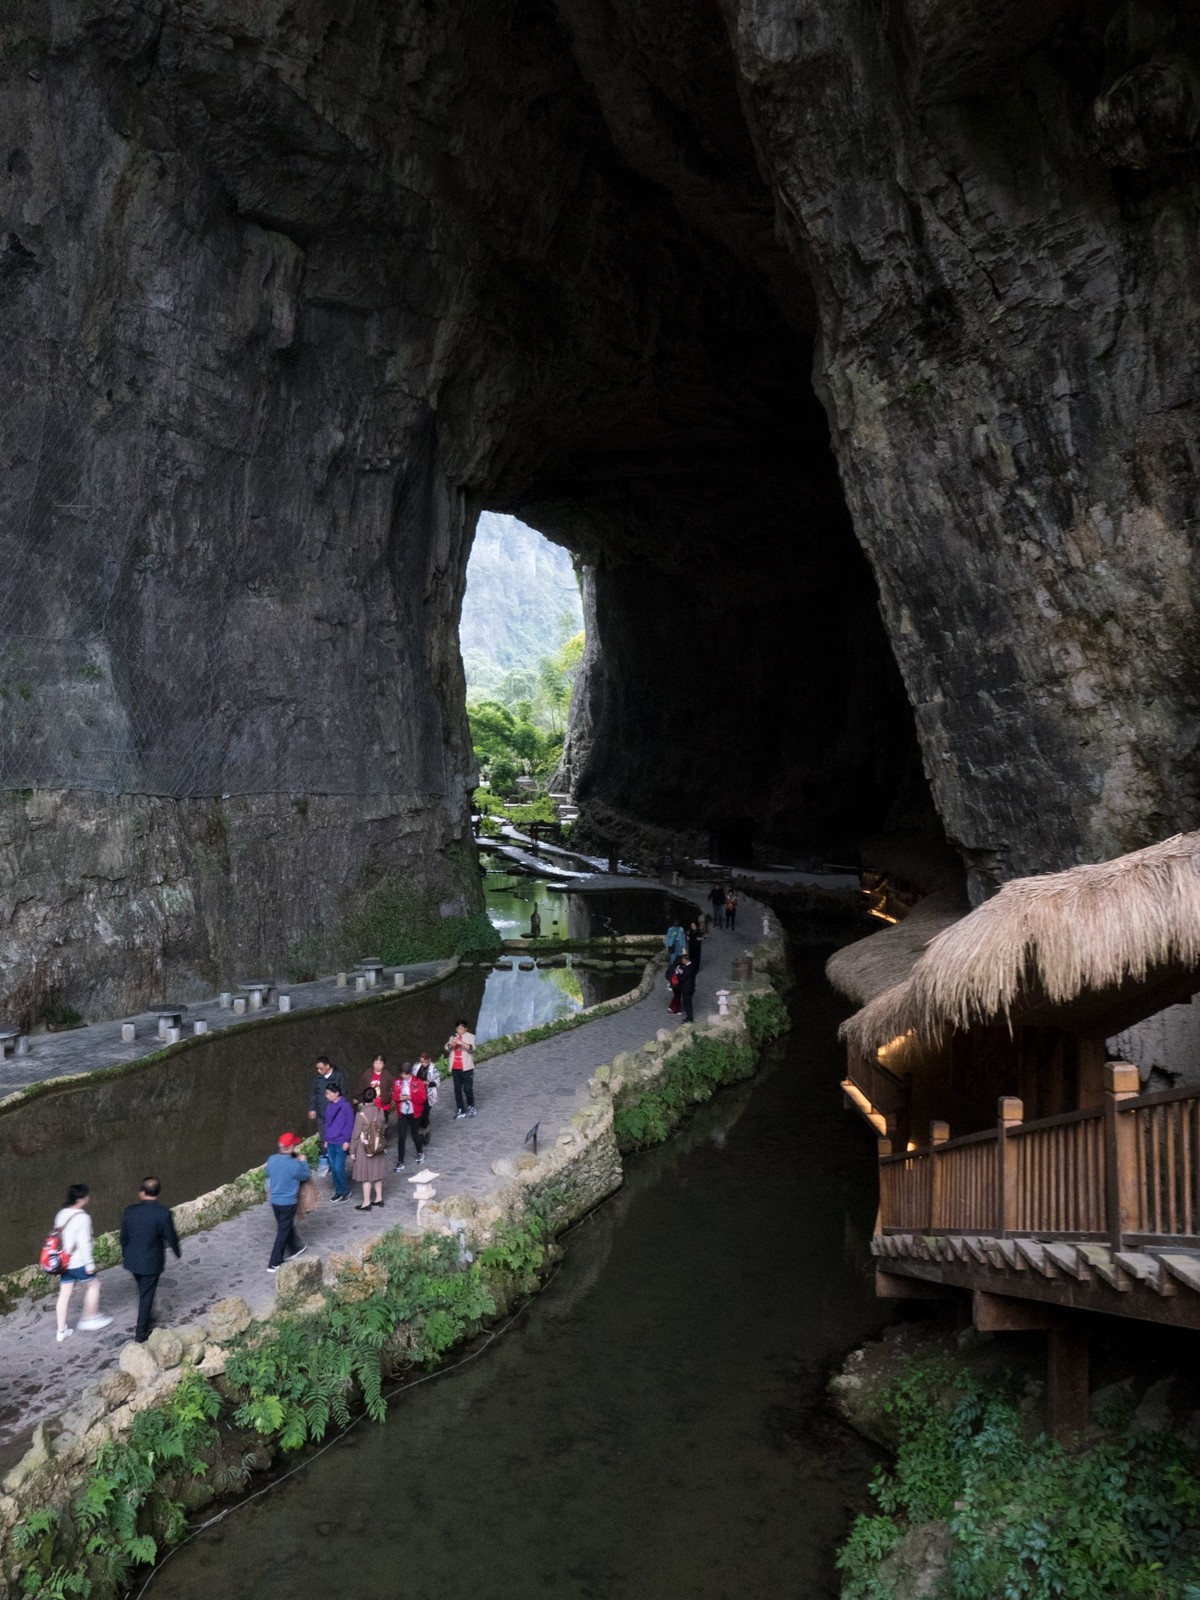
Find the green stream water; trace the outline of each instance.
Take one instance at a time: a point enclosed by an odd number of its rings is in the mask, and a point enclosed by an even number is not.
[[[825,1412],[822,1387],[829,1367],[883,1321],[865,1266],[875,1204],[872,1140],[839,1103],[835,1003],[824,986],[815,952],[801,953],[793,1037],[755,1083],[718,1096],[666,1147],[630,1162],[624,1189],[567,1237],[567,1258],[548,1288],[477,1360],[404,1393],[382,1428],[365,1423],[294,1477],[194,1540],[154,1580],[147,1600],[208,1600],[214,1593],[289,1600],[299,1593],[350,1593],[358,1600],[462,1600],[734,1600],[763,1596],[818,1600],[837,1593],[832,1557],[869,1473],[872,1455]]]

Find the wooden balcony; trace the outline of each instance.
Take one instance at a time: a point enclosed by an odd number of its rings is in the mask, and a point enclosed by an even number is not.
[[[1139,1095],[1136,1067],[1110,1064],[1102,1106],[1026,1123],[1019,1100],[1003,1097],[995,1128],[953,1140],[945,1123],[933,1123],[927,1146],[894,1154],[885,1140],[880,1160],[880,1223],[873,1250],[885,1279],[912,1277],[929,1283],[1200,1329],[1200,1088]],[[903,1294],[904,1285],[881,1283],[883,1293]]]
[[[908,1084],[872,1057],[865,1057],[851,1050],[848,1054],[847,1075],[841,1085],[847,1101],[859,1111],[881,1136],[892,1137],[906,1124],[909,1095]]]

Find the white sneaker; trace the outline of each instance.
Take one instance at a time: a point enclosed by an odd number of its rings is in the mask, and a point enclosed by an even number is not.
[[[82,1331],[99,1331],[112,1323],[113,1319],[110,1315],[99,1314],[94,1316],[81,1319],[76,1326]]]
[[[57,1342],[62,1342],[73,1334],[74,1331],[69,1325],[57,1330]]]

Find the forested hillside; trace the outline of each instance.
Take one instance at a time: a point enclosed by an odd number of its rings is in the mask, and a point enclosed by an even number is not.
[[[485,512],[480,517],[470,559],[460,629],[460,640],[469,698],[496,697],[509,704],[534,694],[539,663],[581,629],[583,620],[579,589],[568,553],[513,517]]]

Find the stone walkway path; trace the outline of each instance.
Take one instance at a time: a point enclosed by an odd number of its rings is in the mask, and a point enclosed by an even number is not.
[[[455,1122],[452,1089],[447,1082],[432,1117],[432,1141],[425,1166],[438,1174],[438,1195],[468,1194],[481,1199],[497,1185],[492,1165],[499,1157],[520,1155],[531,1125],[540,1121],[540,1142],[551,1144],[587,1097],[587,1081],[598,1066],[653,1039],[659,1028],[676,1022],[667,1011],[666,985],[657,984],[635,1005],[481,1064],[476,1070],[477,1118]],[[133,1280],[119,1267],[101,1273],[101,1310],[115,1316],[111,1326],[99,1334],[77,1333],[61,1345],[55,1343],[54,1297],[24,1303],[0,1321],[0,1470],[19,1453],[31,1427],[62,1410],[86,1384],[114,1364],[122,1346],[132,1335],[136,1302]],[[156,1318],[165,1327],[197,1320],[220,1298],[237,1294],[262,1313],[274,1300],[274,1278],[265,1271],[275,1226],[271,1212],[263,1205],[182,1242],[183,1260],[169,1258],[156,1303]],[[388,1177],[384,1210],[358,1214],[350,1202],[332,1209],[328,1179],[321,1180],[322,1202],[300,1230],[311,1251],[325,1255],[403,1221],[415,1222],[415,1206],[406,1174]],[[700,1019],[716,1009],[716,990],[730,981],[731,961],[759,941],[764,908],[743,897],[738,932],[713,931],[705,945],[697,986],[695,1014]],[[71,1321],[79,1315],[80,1289],[75,1290]]]
[[[34,1083],[134,1061],[164,1048],[157,1034],[157,1012],[146,1012],[122,1019],[102,1021],[63,1033],[34,1035],[29,1039],[29,1053],[0,1060],[0,1096]],[[282,989],[291,997],[291,1013],[363,1001],[366,995],[356,992],[352,973],[347,987],[338,986],[335,975],[305,983],[285,984]],[[260,1011],[239,1016],[220,1006],[217,995],[182,1007],[185,1034],[191,1035],[193,1021],[206,1020],[210,1034],[235,1026],[268,1021],[280,1016],[276,997]],[[406,987],[444,975],[451,962],[434,961],[387,969],[382,984],[366,993],[376,995],[394,992],[394,972],[404,972]],[[122,1021],[134,1021],[138,1035],[132,1043],[122,1042]]]

